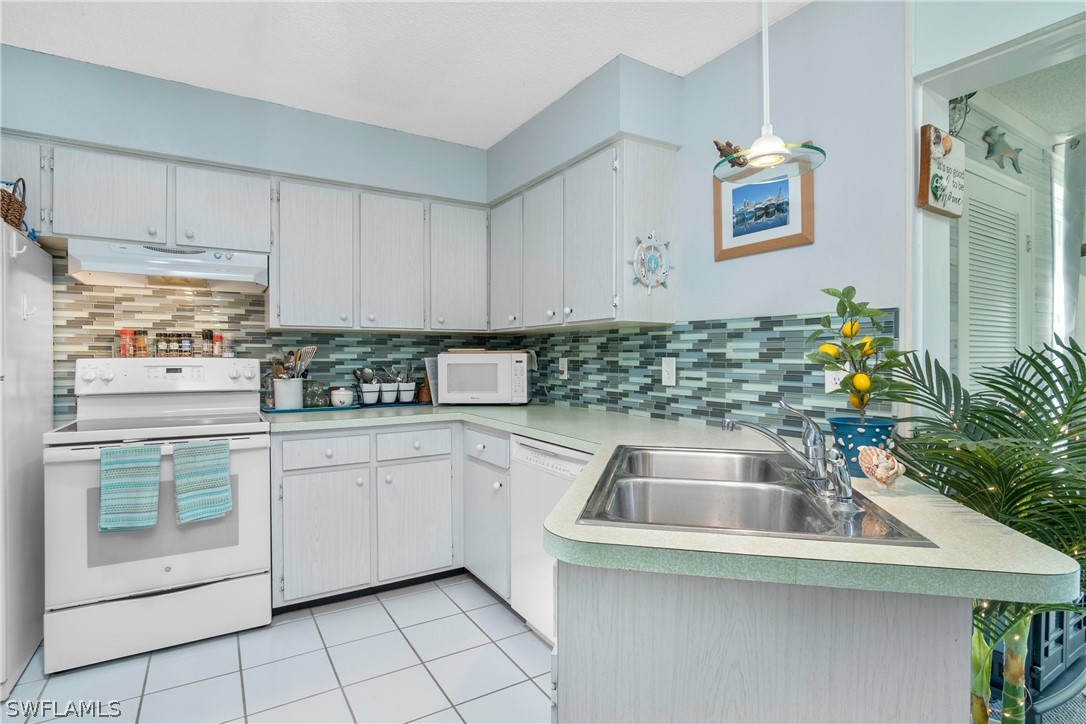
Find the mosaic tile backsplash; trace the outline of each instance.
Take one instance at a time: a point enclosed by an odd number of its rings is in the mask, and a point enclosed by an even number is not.
[[[399,366],[412,360],[421,371],[423,358],[450,347],[529,348],[537,351],[540,369],[534,378],[534,403],[560,404],[668,419],[700,419],[716,425],[726,416],[758,422],[791,437],[798,437],[802,429],[797,419],[783,416],[775,404],[783,398],[817,418],[846,412],[843,397],[825,395],[821,370],[805,360],[807,334],[817,326],[820,315],[688,322],[669,326],[533,334],[514,336],[269,332],[264,329],[264,297],[260,295],[78,285],[66,276],[67,259],[54,257],[54,416],[57,423],[75,417],[74,368],[77,357],[111,357],[118,329],[128,326],[158,332],[213,328],[237,335],[237,355],[266,361],[284,350],[315,343],[319,349],[309,377],[333,384],[350,384],[354,367]],[[666,388],[659,383],[661,358],[677,357],[678,385]],[[558,380],[558,358],[569,357],[570,380]],[[896,312],[888,315],[887,334],[896,337]]]

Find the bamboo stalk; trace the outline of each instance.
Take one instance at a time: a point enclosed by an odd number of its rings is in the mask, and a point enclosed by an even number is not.
[[[1025,662],[1028,639],[1032,617],[1025,616],[1008,631],[1004,641],[1004,651],[1003,674],[1004,680],[1002,721],[1006,724],[1024,724],[1027,705],[1027,696]]]

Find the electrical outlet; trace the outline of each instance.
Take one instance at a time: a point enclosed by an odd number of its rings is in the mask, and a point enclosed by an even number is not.
[[[564,380],[569,380],[568,358],[563,357],[558,360],[559,379]]]
[[[677,358],[672,357],[662,358],[662,384],[667,387],[676,386],[676,364]]]
[[[829,393],[835,390],[839,389],[840,385],[846,374],[845,372],[838,370],[828,370],[824,372],[825,378],[825,392]]]

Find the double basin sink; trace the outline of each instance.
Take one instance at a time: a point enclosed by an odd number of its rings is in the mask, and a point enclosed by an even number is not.
[[[785,453],[675,448],[619,446],[614,453],[579,518],[579,524],[674,530],[685,530],[934,547],[933,543],[854,490],[852,509],[845,509],[816,494],[800,477],[794,463]]]

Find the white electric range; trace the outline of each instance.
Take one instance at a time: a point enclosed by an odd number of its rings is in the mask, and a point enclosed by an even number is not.
[[[182,358],[120,359],[77,359],[76,372],[77,420],[45,434],[45,669],[48,673],[267,624],[271,617],[269,452],[269,424],[260,414],[260,375],[257,360]],[[158,523],[144,530],[98,531],[100,459],[103,448],[158,444],[161,448]],[[172,455],[179,445],[210,440],[229,440],[233,510],[222,518],[178,525],[176,518]]]

